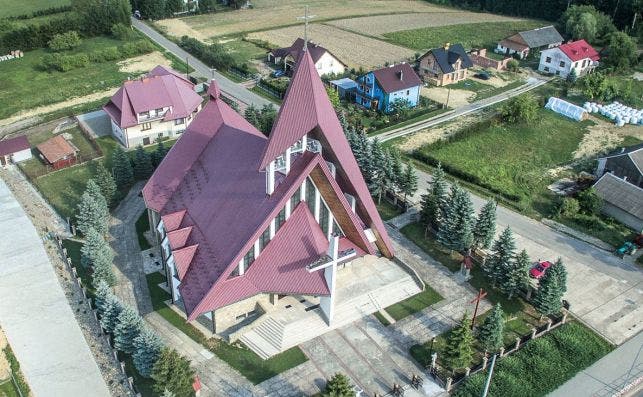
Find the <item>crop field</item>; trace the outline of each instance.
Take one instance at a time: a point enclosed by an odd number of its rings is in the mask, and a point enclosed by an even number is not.
[[[301,23],[298,17],[304,15],[304,5],[310,5],[309,14],[315,16],[314,21],[321,21],[372,15],[391,15],[392,13],[453,12],[451,9],[443,8],[419,0],[253,0],[254,9],[230,11],[187,17],[179,19],[166,19],[156,23],[162,27],[171,35],[179,37],[185,34],[198,38],[217,36],[238,33],[272,29]]]
[[[447,26],[416,29],[387,33],[383,36],[391,43],[406,47],[415,50],[422,51],[441,46],[445,43],[461,43],[467,49],[474,47],[482,48],[486,48],[491,46],[495,47],[495,43],[503,38],[520,31],[532,29],[546,25],[546,23],[537,21],[521,20],[510,22],[496,22],[474,23],[461,24],[456,27]]]
[[[39,10],[57,7],[65,6],[70,4],[70,0],[20,0],[22,1],[14,0],[0,0],[0,17],[27,15]]]
[[[408,14],[382,15],[354,18],[343,19],[327,22],[329,24],[344,29],[367,35],[383,37],[384,34],[394,32],[425,28],[488,22],[508,22],[519,21],[519,18],[515,18],[485,13],[481,13],[458,11],[453,12],[429,12]],[[459,28],[451,28],[452,32]]]
[[[309,28],[309,38],[314,42],[322,45],[350,66],[357,69],[361,67],[368,69],[383,65],[387,62],[391,63],[404,61],[414,57],[414,51],[402,47],[347,31],[328,25],[313,24]],[[295,39],[303,34],[301,26],[293,26],[274,30],[251,33],[248,38],[263,40],[280,47],[290,46]]]

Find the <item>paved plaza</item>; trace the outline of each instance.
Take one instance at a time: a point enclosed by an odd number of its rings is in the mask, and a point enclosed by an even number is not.
[[[6,236],[0,242],[0,323],[15,354],[19,361],[27,382],[35,396],[67,397],[87,395],[87,391],[92,391],[92,397],[111,396],[108,389],[55,274],[40,237],[29,219],[4,182],[0,179],[0,234]]]

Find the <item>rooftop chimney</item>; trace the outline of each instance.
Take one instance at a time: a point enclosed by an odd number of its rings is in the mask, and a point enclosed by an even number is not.
[[[401,70],[400,69],[399,76],[400,81],[404,80],[403,79],[403,71]]]

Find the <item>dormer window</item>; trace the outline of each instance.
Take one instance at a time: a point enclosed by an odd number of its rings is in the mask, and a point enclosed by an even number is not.
[[[275,163],[275,170],[277,171],[281,171],[285,170],[286,166],[285,156],[284,155],[280,155],[280,156],[276,158]]]
[[[303,150],[303,138],[294,143],[291,149],[291,153],[293,153],[302,152]]]

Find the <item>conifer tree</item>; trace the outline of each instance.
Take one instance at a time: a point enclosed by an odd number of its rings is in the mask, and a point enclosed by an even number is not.
[[[154,365],[160,354],[163,344],[160,339],[150,328],[143,326],[141,332],[134,340],[133,346],[134,350],[132,356],[134,365],[141,376],[150,377]]]
[[[104,312],[106,303],[108,296],[112,294],[111,288],[109,286],[104,280],[100,280],[99,282],[94,284],[95,286],[94,305],[99,316],[102,316]]]
[[[391,184],[395,192],[401,192],[401,189],[400,189],[403,172],[403,165],[401,155],[399,151],[395,149],[391,151],[391,173],[392,177]]]
[[[134,182],[134,178],[132,166],[129,157],[121,147],[117,146],[113,153],[112,157],[112,161],[114,170],[114,178],[115,182],[119,189],[121,189],[128,186]]]
[[[444,219],[448,205],[448,185],[445,174],[440,164],[439,163],[433,175],[432,181],[426,194],[422,196],[421,209],[421,220],[427,227],[433,227],[438,230],[441,223]]]
[[[97,162],[96,175],[96,183],[99,187],[101,192],[107,203],[109,207],[113,204],[117,189],[116,184],[112,176],[101,161]]]
[[[325,391],[323,394],[324,397],[355,397],[355,392],[351,383],[350,379],[345,375],[341,373],[336,373],[327,382]]]
[[[143,324],[141,318],[135,310],[129,306],[126,305],[118,315],[113,334],[114,336],[114,347],[119,350],[130,355],[134,350],[134,340],[139,336]]]
[[[383,157],[381,163],[377,165],[378,167],[378,185],[377,189],[378,197],[378,204],[381,203],[382,195],[386,193],[386,191],[392,191],[393,187],[392,187],[394,178],[392,166],[392,153],[388,150],[383,150]]]
[[[494,288],[504,276],[506,270],[514,257],[515,251],[515,243],[511,229],[508,226],[494,243],[491,250],[491,254],[484,264],[483,269],[492,283]]]
[[[567,290],[567,272],[560,256],[556,261],[550,268],[545,271],[548,272],[553,272],[556,277],[558,281],[558,285],[562,292],[561,297]]]
[[[483,347],[488,351],[494,352],[499,350],[503,345],[504,320],[502,308],[500,303],[497,303],[493,308],[490,314],[488,315],[480,329],[478,337]]]
[[[414,168],[408,162],[404,169],[403,173],[401,177],[401,182],[400,191],[404,194],[404,199],[406,202],[407,197],[413,195],[417,191],[418,183],[418,178]]]
[[[342,130],[346,133],[348,132],[349,126],[346,118],[346,114],[344,110],[342,108],[341,110],[337,112],[338,119],[342,128]]]
[[[166,389],[178,397],[191,397],[193,394],[192,384],[194,379],[195,373],[188,360],[172,349],[165,347],[162,350],[153,368],[151,376],[154,381],[153,390],[157,393],[163,393]]]
[[[378,139],[376,137],[368,144],[369,152],[365,175],[364,176],[371,194],[377,193],[381,185],[386,183],[386,169],[387,165],[385,164],[386,158],[385,153],[381,146]]]
[[[471,329],[471,319],[468,318],[468,313],[465,312],[459,324],[451,330],[447,341],[447,345],[444,354],[444,360],[452,370],[469,366],[473,357],[473,346],[474,338]]]
[[[102,235],[108,234],[109,211],[107,203],[98,186],[92,179],[90,179],[78,205],[76,218],[78,229],[85,235],[90,228],[93,228]]]
[[[252,105],[248,106],[244,112],[244,118],[254,126],[258,128],[260,123],[259,118],[259,110],[254,106],[256,105],[250,104]]]
[[[167,153],[168,151],[165,147],[163,141],[159,140],[157,144],[157,146],[154,152],[152,152],[151,157],[152,164],[154,168],[158,167],[158,166],[161,162]]]
[[[489,200],[482,208],[477,219],[473,232],[474,240],[474,246],[480,247],[486,249],[488,249],[492,244],[496,229],[496,204],[493,200]]]
[[[540,279],[539,282],[539,286],[532,301],[532,303],[537,312],[541,314],[541,316],[548,316],[560,312],[562,305],[563,287],[562,289],[559,283],[560,277],[555,271],[550,273],[549,268]]]
[[[112,262],[113,258],[113,253],[109,245],[101,235],[92,227],[87,232],[85,236],[86,237],[80,251],[81,257],[81,265],[87,267],[92,266],[94,262],[102,260],[104,257],[106,261]]]
[[[528,284],[528,275],[530,264],[530,259],[526,251],[524,249],[513,259],[508,262],[504,272],[504,276],[498,280],[500,289],[510,299],[517,294],[519,290]]]
[[[473,241],[472,227],[474,210],[469,193],[454,183],[451,189],[451,193],[449,197],[449,203],[444,220],[439,228],[437,238],[439,242],[451,249],[459,251],[467,250],[471,245]]]
[[[134,175],[136,179],[143,180],[149,178],[152,174],[154,169],[152,165],[151,158],[148,152],[145,151],[141,145],[138,145],[135,152],[134,161]]]
[[[119,315],[123,309],[123,306],[116,296],[110,293],[105,300],[103,312],[102,316],[100,320],[101,327],[108,333],[112,333],[116,325],[117,321]]]
[[[106,257],[101,257],[97,259],[92,263],[93,274],[92,272],[92,284],[95,285],[101,281],[105,281],[109,286],[113,286],[117,284],[117,278],[114,272],[113,267],[113,262]]]

